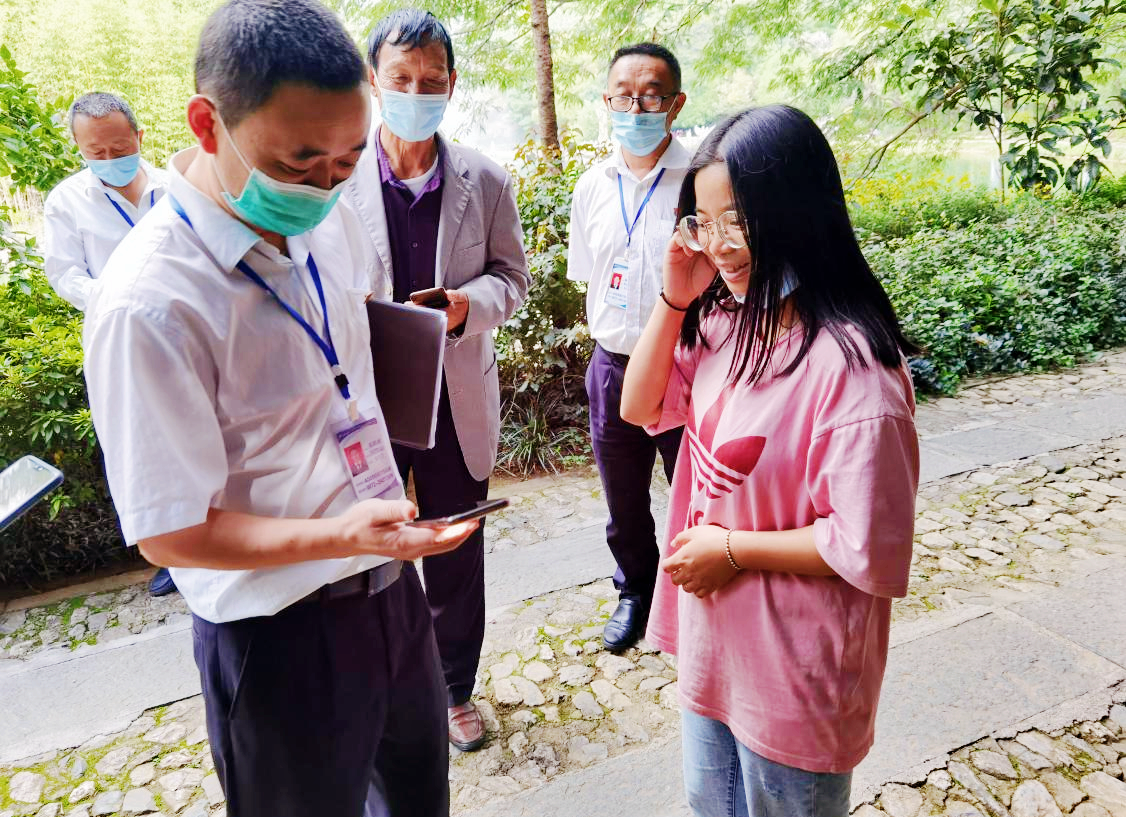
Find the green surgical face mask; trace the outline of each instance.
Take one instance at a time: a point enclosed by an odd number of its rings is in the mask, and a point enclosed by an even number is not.
[[[232,211],[249,223],[264,230],[286,236],[294,236],[311,230],[326,218],[342,192],[344,181],[328,190],[308,185],[280,182],[248,164],[216,109],[216,117],[233,149],[249,174],[241,194],[236,198],[224,189],[223,198]],[[225,189],[226,185],[220,176],[220,183]]]

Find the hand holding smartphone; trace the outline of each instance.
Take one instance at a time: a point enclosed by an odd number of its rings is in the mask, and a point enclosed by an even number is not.
[[[444,309],[451,304],[448,296],[444,287],[435,287],[433,288],[421,290],[410,293],[409,297],[412,303],[419,306],[438,309]]]
[[[412,520],[406,524],[411,526],[433,528],[444,528],[460,522],[476,519],[494,511],[501,509],[509,505],[509,500],[504,498],[481,501],[473,508],[466,511],[437,518]]]
[[[4,529],[32,507],[38,501],[63,481],[62,472],[32,455],[27,455],[16,461],[0,472],[0,530]]]

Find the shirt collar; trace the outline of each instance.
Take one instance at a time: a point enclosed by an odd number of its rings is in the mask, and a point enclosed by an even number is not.
[[[190,164],[200,147],[192,147],[176,153],[169,163],[170,184],[169,191],[186,213],[196,234],[219,267],[228,273],[233,271],[239,262],[260,242],[265,248],[261,251],[269,257],[273,257],[268,250],[275,249],[249,227],[231,215],[184,177],[183,172]],[[304,256],[308,255],[307,244],[300,242]],[[295,242],[290,238],[290,246],[296,249]]]
[[[691,161],[691,154],[677,138],[673,136],[668,146],[659,158],[657,163],[641,181],[651,178],[665,169],[686,169]],[[605,169],[607,176],[613,178],[619,175],[636,178],[625,162],[621,147],[617,145]]]
[[[371,139],[374,144],[375,150],[379,165],[381,183],[387,183],[400,190],[409,191],[407,185],[395,175],[379,137],[379,128],[377,127],[372,133]],[[437,148],[436,168],[434,174],[420,192],[419,197],[439,188],[443,179],[443,170],[445,149],[440,137],[436,133],[435,137]]]

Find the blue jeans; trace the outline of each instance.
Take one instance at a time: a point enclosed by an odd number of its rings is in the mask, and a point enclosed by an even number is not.
[[[837,774],[809,772],[768,760],[739,743],[725,724],[682,708],[682,733],[684,782],[689,806],[696,817],[848,817],[852,773]]]

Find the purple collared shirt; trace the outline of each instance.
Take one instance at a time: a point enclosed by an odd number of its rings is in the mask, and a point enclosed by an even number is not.
[[[392,261],[393,299],[397,302],[406,302],[411,292],[433,287],[435,283],[436,249],[441,208],[443,173],[443,150],[440,144],[436,171],[416,198],[409,188],[395,175],[377,133],[374,141],[380,169],[380,174]]]

